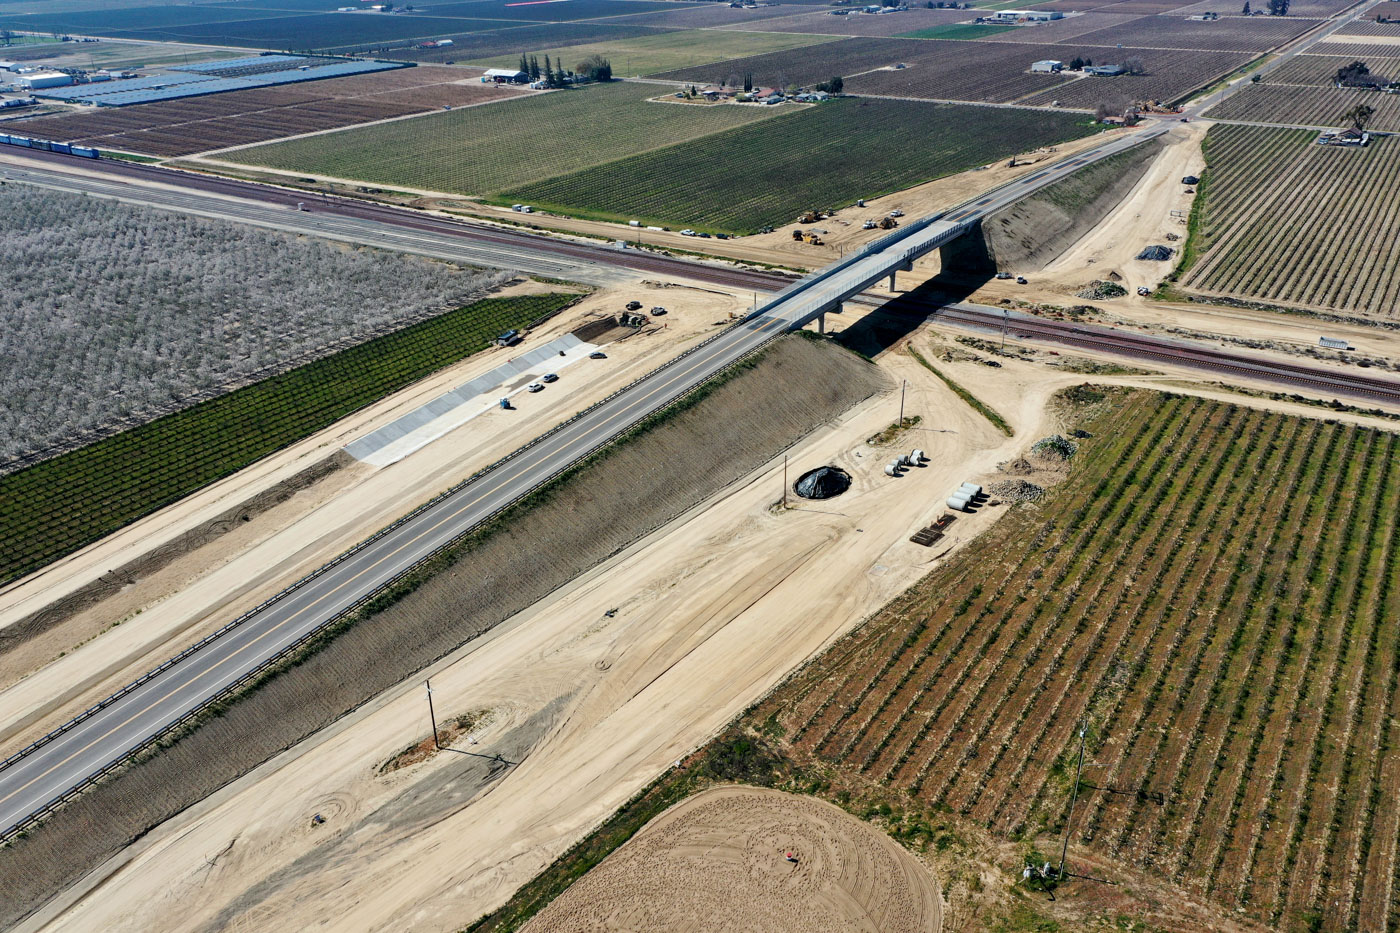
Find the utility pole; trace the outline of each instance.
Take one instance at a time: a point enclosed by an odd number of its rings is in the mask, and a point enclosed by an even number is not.
[[[905,391],[907,384],[907,380],[903,380],[901,386],[901,393],[899,415],[899,419],[897,423],[899,429],[903,429],[904,419]]]
[[[783,479],[782,507],[785,508],[787,499],[786,499],[788,487],[788,457],[785,453],[784,460]]]
[[[1009,309],[1003,308],[1004,315],[1002,332],[1001,349],[1004,350],[1008,323],[1009,321]]]
[[[1086,727],[1081,723],[1079,735],[1081,739],[1072,797],[1066,824],[1059,867],[1056,874],[1056,879],[1061,881],[1064,877],[1064,869],[1067,853],[1067,848],[1072,825],[1072,819],[1077,797],[1077,793],[1082,772],[1085,745]]]
[[[438,730],[436,724],[435,715],[432,698],[432,690],[429,680],[425,680],[425,686],[430,714],[430,718],[435,749],[440,750],[442,747],[440,743]]]

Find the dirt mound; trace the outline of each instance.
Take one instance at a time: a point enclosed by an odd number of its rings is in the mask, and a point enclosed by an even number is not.
[[[848,473],[836,467],[824,466],[804,474],[794,485],[794,490],[799,496],[809,499],[827,499],[840,495],[850,487],[851,479]]]
[[[1173,248],[1163,245],[1152,245],[1147,247],[1137,254],[1135,258],[1139,260],[1156,261],[1166,261],[1171,259],[1175,252]]]
[[[1039,468],[1024,457],[1019,457],[1000,465],[1001,472],[1013,476],[1024,476],[1029,475],[1037,471]]]
[[[624,443],[605,450],[562,483],[532,498],[528,506],[502,515],[490,532],[467,538],[453,556],[441,559],[441,570],[407,594],[354,625],[316,652],[158,753],[113,775],[74,800],[26,837],[0,849],[0,927],[8,927],[137,836],[494,626],[723,488],[861,400],[890,386],[879,369],[831,343],[786,337],[697,400]]]
[[[1059,434],[1053,434],[1034,443],[1031,448],[1031,453],[1042,460],[1065,462],[1072,458],[1078,451],[1078,445]]]
[[[1038,500],[1043,496],[1045,491],[1042,487],[1030,482],[1020,479],[1011,479],[991,484],[988,488],[989,494],[994,497],[1010,501],[1032,502]]]
[[[784,933],[795,930],[833,930],[896,933],[934,933],[941,929],[941,901],[937,882],[917,860],[887,836],[825,801],[765,789],[727,786],[707,790],[672,807],[567,890],[523,928],[527,933],[569,933],[600,930],[623,931],[697,930]]]
[[[1104,300],[1121,297],[1127,294],[1127,290],[1116,282],[1105,280],[1095,280],[1075,294],[1077,297],[1088,300]]]

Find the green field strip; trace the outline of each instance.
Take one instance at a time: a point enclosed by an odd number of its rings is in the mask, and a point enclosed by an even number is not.
[[[842,98],[811,106],[782,105],[763,109],[783,112],[776,118],[508,190],[493,200],[499,203],[524,202],[558,213],[601,220],[691,227],[701,231],[749,234],[765,226],[787,223],[804,209],[846,206],[859,198],[874,198],[1005,158],[1009,154],[1097,133],[1082,115],[869,98]]]
[[[501,331],[522,326],[573,301],[576,295],[551,294],[485,299],[204,402],[0,478],[0,582],[9,581],[37,569],[329,425],[355,411],[485,347]]]
[[[703,65],[731,59],[832,42],[836,37],[776,32],[752,32],[706,29],[696,29],[622,39],[544,48],[530,54],[542,61],[546,55],[570,68],[592,55],[599,55],[609,60],[617,77],[631,77]],[[521,54],[503,54],[473,59],[470,63],[484,67],[518,67]],[[656,87],[658,95],[665,87]]]
[[[604,85],[530,95],[490,104],[249,148],[221,155],[222,159],[248,165],[466,195],[488,195],[515,186],[608,162],[628,154],[662,148],[776,116],[774,108],[701,105],[653,101],[667,90],[657,85],[615,82]]]

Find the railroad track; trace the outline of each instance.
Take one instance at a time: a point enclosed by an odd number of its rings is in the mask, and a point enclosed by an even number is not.
[[[1254,357],[1201,345],[1131,334],[1108,328],[1014,317],[1006,320],[1006,333],[1123,356],[1181,365],[1276,383],[1280,382],[1321,391],[1363,397],[1400,406],[1400,382],[1359,374],[1345,373],[1288,361]],[[1000,331],[1004,317],[994,309],[983,310],[959,305],[937,307],[932,314],[941,320]]]
[[[299,201],[310,202],[317,211],[389,225],[403,229],[453,236],[484,245],[544,251],[583,262],[613,265],[662,276],[673,276],[737,289],[772,292],[793,284],[792,276],[650,253],[643,250],[626,250],[420,213],[413,210],[337,196],[314,195],[275,186],[105,159],[97,164],[36,150],[19,150],[37,161],[99,169],[102,173],[294,208]],[[1400,382],[1234,352],[1191,343],[1128,334],[1109,328],[1017,316],[1008,319],[1008,332],[1118,356],[1185,366],[1219,374],[1362,398],[1400,406]],[[905,307],[921,309],[948,323],[1000,331],[1004,321],[1000,309],[939,302],[905,295],[900,300]],[[889,301],[888,297],[867,292],[853,300],[876,307]]]

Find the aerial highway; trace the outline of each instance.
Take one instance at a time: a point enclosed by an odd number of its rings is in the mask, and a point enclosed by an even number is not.
[[[317,202],[315,212],[296,211],[274,201],[290,194],[240,182],[211,191],[199,184],[133,185],[119,177],[133,167],[123,164],[116,179],[98,172],[61,172],[39,160],[8,169],[12,177],[211,216],[275,224],[280,228],[510,268],[554,268],[553,274],[601,282],[619,265],[649,271],[777,292],[751,315],[581,413],[384,530],[30,746],[0,762],[0,838],[17,831],[157,737],[478,525],[639,421],[779,335],[825,313],[916,257],[965,232],[981,218],[1097,160],[1166,130],[1161,124],[1143,133],[1118,136],[984,194],[949,211],[913,223],[833,265],[795,282],[775,275],[468,224],[380,206]],[[1396,384],[1333,370],[1289,364],[1123,334],[1110,329],[1018,317],[1014,327],[1028,335],[1144,356],[1265,378],[1274,373],[1284,382],[1314,379],[1367,398],[1400,398]],[[996,309],[952,306],[928,309],[961,326],[999,328],[1005,316]]]

